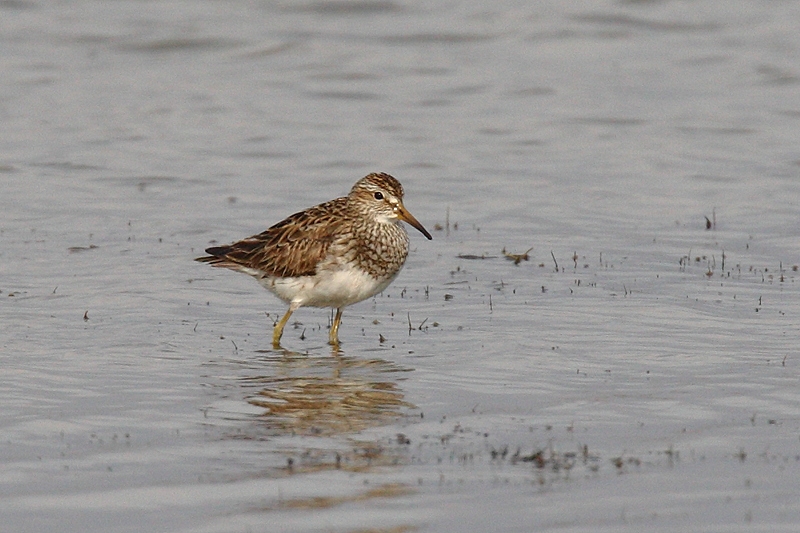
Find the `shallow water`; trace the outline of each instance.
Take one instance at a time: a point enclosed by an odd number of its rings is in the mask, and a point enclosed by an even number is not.
[[[417,2],[87,2],[68,3],[0,2],[0,300],[3,376],[0,386],[0,520],[3,531],[578,531],[795,530],[800,519],[800,394],[798,390],[798,242],[800,99],[797,94],[800,8],[793,3],[464,3],[453,5]],[[390,171],[406,188],[406,205],[435,236],[431,243],[411,229],[412,251],[403,273],[384,294],[346,310],[338,355],[325,344],[330,316],[326,310],[302,309],[285,333],[286,352],[271,349],[270,328],[284,306],[247,277],[191,261],[211,242],[225,243],[255,233],[298,210],[345,193],[356,179],[373,170]],[[502,253],[522,254],[534,247],[517,265]]]

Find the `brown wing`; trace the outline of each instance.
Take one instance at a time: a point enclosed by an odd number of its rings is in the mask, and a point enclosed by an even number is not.
[[[218,267],[224,267],[256,275],[261,272],[269,276],[292,277],[315,274],[317,264],[324,259],[331,244],[348,229],[341,215],[346,208],[346,198],[339,198],[291,215],[262,233],[247,238],[227,246],[213,247],[205,250],[211,256],[196,258],[197,261],[206,262]]]

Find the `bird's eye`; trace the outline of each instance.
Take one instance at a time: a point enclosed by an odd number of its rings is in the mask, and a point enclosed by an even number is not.
[[[375,192],[374,194],[374,198],[377,200],[381,200],[384,199],[384,195],[380,192]]]

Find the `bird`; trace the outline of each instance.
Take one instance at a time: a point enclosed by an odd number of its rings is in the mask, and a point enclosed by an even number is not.
[[[338,333],[344,308],[383,292],[395,279],[405,263],[409,249],[409,236],[400,221],[406,222],[432,241],[432,235],[403,205],[404,191],[399,181],[388,173],[374,172],[358,180],[348,194],[293,214],[262,232],[226,246],[210,247],[204,251],[209,255],[196,258],[199,262],[248,274],[290,307],[273,328],[272,346],[278,350],[285,325],[294,312],[305,306],[337,309],[329,333],[329,344],[337,348],[340,344]]]

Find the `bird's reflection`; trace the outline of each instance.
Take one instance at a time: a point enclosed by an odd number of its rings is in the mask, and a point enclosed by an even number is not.
[[[402,373],[411,370],[382,359],[348,356],[336,348],[332,353],[302,354],[282,349],[264,351],[262,361],[269,363],[267,373],[241,378],[241,385],[258,390],[248,399],[249,404],[265,409],[262,418],[272,431],[291,434],[312,435],[331,435],[358,431],[371,427],[390,423],[415,407],[404,400],[404,394],[397,384]]]

